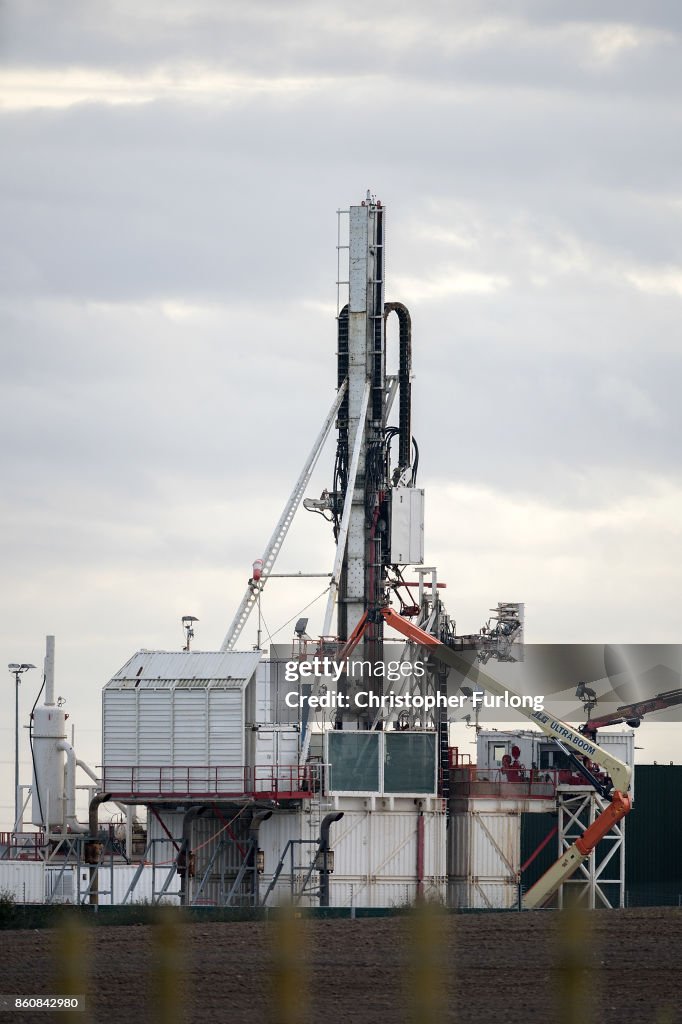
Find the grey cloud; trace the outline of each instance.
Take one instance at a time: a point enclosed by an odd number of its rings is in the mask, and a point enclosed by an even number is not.
[[[242,441],[247,422],[251,446],[280,466],[281,422],[292,435],[309,436],[301,397],[315,393],[320,420],[333,386],[333,316],[301,316],[303,299],[332,306],[335,298],[334,208],[359,199],[369,183],[389,205],[388,291],[414,309],[417,433],[431,437],[441,430],[441,409],[452,410],[449,437],[457,450],[466,438],[466,478],[542,490],[549,467],[599,467],[677,473],[674,435],[679,426],[673,383],[680,371],[673,350],[680,299],[641,295],[623,277],[631,263],[655,271],[679,260],[679,212],[663,201],[674,186],[680,145],[676,111],[604,103],[587,106],[577,95],[559,100],[483,97],[471,105],[433,94],[427,107],[405,87],[392,97],[379,90],[375,115],[383,130],[379,147],[373,118],[361,119],[362,97],[323,94],[279,101],[265,96],[218,109],[166,102],[131,108],[90,105],[68,111],[13,114],[4,118],[13,156],[2,169],[8,225],[5,332],[6,372],[28,389],[3,407],[8,426],[29,412],[31,428],[19,429],[11,460],[20,480],[61,453],[72,474],[86,474],[106,488],[131,487],[154,500],[154,479],[180,463],[188,475],[204,480],[224,460],[248,487],[250,461]],[[460,271],[503,281],[491,294],[449,294],[429,300],[409,295],[409,279],[430,280]],[[168,301],[217,305],[212,317],[174,321],[147,308]],[[654,420],[633,416],[623,397],[629,383],[660,411]],[[465,249],[427,237],[433,229],[467,233]],[[500,424],[514,423],[515,456],[499,445]],[[436,477],[451,472],[426,450],[421,465]],[[620,381],[620,403],[602,389],[601,381]],[[280,379],[290,388],[294,370],[301,395],[279,392]],[[394,294],[402,278],[408,279],[407,293]],[[254,376],[263,399],[252,398]]]
[[[679,6],[667,3],[544,3],[473,3],[427,3],[405,17],[405,5],[240,4],[24,3],[2,7],[3,73],[55,76],[63,69],[130,75],[206,75],[208,93],[192,99],[162,89],[156,102],[116,106],[94,101],[64,109],[0,111],[5,147],[0,173],[3,275],[0,284],[3,614],[1,643],[8,658],[41,662],[41,635],[57,631],[59,677],[85,729],[97,722],[100,684],[139,646],[179,646],[179,615],[200,615],[202,647],[219,643],[241,595],[251,562],[262,550],[333,396],[335,383],[336,207],[359,201],[370,186],[388,206],[387,296],[411,307],[414,329],[414,430],[421,447],[420,482],[427,487],[427,549],[452,584],[448,605],[467,628],[476,628],[498,596],[526,599],[532,636],[547,639],[675,639],[679,471],[680,139]],[[324,570],[332,560],[329,526],[310,517],[296,520],[281,568]],[[643,43],[599,62],[587,38],[610,22],[641,27]],[[269,595],[265,615],[273,629],[323,589],[315,579],[307,597],[289,585]],[[267,78],[263,91],[209,90],[213,72]],[[331,482],[332,454],[327,451],[307,492],[314,495]],[[453,46],[486,19],[500,19],[504,30]],[[276,80],[287,75],[305,80],[305,88],[287,92]],[[539,522],[518,524],[526,506]],[[618,530],[620,508],[635,508]],[[454,486],[454,508],[441,498]],[[95,739],[85,756],[98,761]]]
[[[406,12],[404,4],[382,1],[369,9],[361,2],[345,4],[342,10],[312,2],[247,5],[216,3],[162,5],[115,3],[95,12],[91,5],[73,0],[56,8],[45,0],[28,1],[7,9],[5,17],[5,58],[11,65],[110,68],[126,72],[168,67],[178,73],[199,67],[273,77],[280,75],[334,75],[343,80],[359,75],[386,74],[397,80],[456,82],[465,87],[488,85],[600,90],[663,94],[680,81],[679,43],[680,15],[674,4],[600,4],[597,10],[593,4],[523,3],[512,6],[495,2],[453,5],[432,0]],[[593,54],[580,33],[622,27],[659,32],[661,37],[645,38],[612,59]]]
[[[16,293],[48,292],[105,299],[162,296],[179,292],[216,297],[284,298],[305,289],[322,297],[333,272],[333,211],[341,196],[363,195],[365,186],[386,183],[383,199],[401,211],[440,206],[446,214],[453,194],[470,207],[486,207],[488,228],[499,215],[504,230],[510,205],[533,223],[551,246],[554,234],[569,232],[625,253],[639,251],[656,263],[679,257],[679,214],[659,207],[661,195],[675,196],[682,145],[678,111],[581,104],[575,97],[557,104],[496,97],[465,105],[434,94],[426,107],[408,92],[390,98],[385,92],[377,100],[375,120],[361,117],[361,100],[322,95],[289,103],[283,111],[275,101],[251,99],[226,110],[155,104],[133,109],[90,106],[70,111],[6,116],[5,133],[13,155],[0,172],[5,198],[7,285]],[[377,147],[377,124],[382,128],[382,145]]]

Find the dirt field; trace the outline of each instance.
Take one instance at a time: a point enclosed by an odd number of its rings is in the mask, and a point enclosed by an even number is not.
[[[562,917],[556,913],[463,915],[427,922],[429,936],[442,935],[422,953],[417,934],[418,924],[405,917],[355,920],[184,925],[164,931],[143,926],[91,928],[84,933],[85,953],[76,963],[87,970],[89,1011],[78,1020],[130,1024],[156,1020],[235,1024],[300,1021],[333,1024],[382,1024],[412,1020],[456,1021],[462,1024],[556,1024],[580,1020],[582,1024],[669,1024],[682,1021],[682,910],[663,908],[600,912],[588,914],[589,934],[581,922],[573,925],[573,937],[557,927]],[[55,971],[64,971],[64,937],[55,930],[0,932],[0,991],[9,994],[50,993],[59,990]],[[163,1011],[153,993],[163,963],[174,964],[177,991]],[[65,1014],[12,1012],[0,1015],[1,1021],[65,1021]],[[565,984],[584,987],[577,1016],[569,1016]],[[431,1017],[428,1012],[428,995],[441,990],[445,1010]],[[299,1006],[288,1017],[281,1008],[289,997]],[[421,1017],[409,1017],[411,1003],[421,1007]],[[282,939],[290,953],[277,953]],[[568,970],[557,972],[558,957]],[[172,993],[173,981],[161,983]]]

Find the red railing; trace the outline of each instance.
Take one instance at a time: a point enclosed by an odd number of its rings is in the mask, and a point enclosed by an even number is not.
[[[450,795],[459,796],[486,797],[527,797],[537,799],[554,797],[557,786],[560,782],[559,776],[565,773],[552,769],[545,770],[520,768],[500,769],[487,769],[467,765],[453,768],[450,774]]]
[[[40,860],[45,843],[45,837],[43,833],[39,832],[26,833],[0,832],[0,856],[14,860]]]
[[[232,797],[236,798],[253,797],[265,799],[300,799],[312,796],[320,781],[321,765],[293,766],[276,765],[254,766],[108,766],[103,769],[103,789],[115,798],[137,796],[149,798],[196,797]]]

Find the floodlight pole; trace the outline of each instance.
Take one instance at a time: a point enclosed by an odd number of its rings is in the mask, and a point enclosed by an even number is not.
[[[15,773],[14,780],[15,810],[13,826],[13,831],[16,831],[19,819],[20,812],[19,805],[19,690],[21,669],[14,670],[15,680]]]
[[[15,803],[15,810],[13,826],[13,831],[16,831],[22,810],[20,806],[19,785],[19,692],[20,678],[21,674],[30,669],[35,668],[34,665],[26,663],[19,664],[15,663],[8,664],[9,671],[15,676],[15,774],[14,781]]]

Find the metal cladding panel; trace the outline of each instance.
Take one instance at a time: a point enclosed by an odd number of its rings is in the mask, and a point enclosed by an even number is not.
[[[172,765],[172,695],[170,690],[141,690],[138,696],[138,751],[137,764],[143,766]]]
[[[148,816],[148,841],[152,842],[152,850],[148,858],[155,861],[157,865],[164,866],[158,870],[163,870],[171,865],[177,854],[177,849],[169,837],[155,814],[149,811]],[[181,843],[184,814],[157,809],[157,814],[179,847]]]
[[[626,819],[626,875],[628,888],[659,885],[666,883],[674,884],[676,893],[682,893],[682,866],[680,862],[680,849],[682,845],[682,815],[681,811],[682,765],[643,765],[636,768],[638,792],[638,798],[633,811]]]
[[[127,683],[134,686],[151,681],[167,681],[172,683],[203,682],[230,683],[244,685],[253,675],[261,659],[261,652],[256,651],[242,652],[211,652],[193,651],[187,652],[139,651],[114,675],[105,688],[120,688]]]
[[[192,825],[191,845],[196,851],[196,873],[192,888],[192,897],[198,905],[220,905],[238,872],[248,836],[249,812],[238,815],[225,813],[223,817],[203,817],[195,819]],[[260,824],[259,847],[264,852],[265,870],[260,880],[261,894],[264,895],[289,839],[301,838],[302,819],[311,817],[298,812],[275,812],[272,818]],[[268,905],[273,906],[291,899],[290,872],[290,859],[287,855],[283,873],[275,890],[268,898]],[[309,863],[316,846],[295,847],[294,859],[297,880],[300,866]],[[217,845],[224,842],[212,865],[210,874],[200,894],[196,895]],[[228,822],[236,841],[231,842],[226,834],[225,826]]]
[[[597,744],[613,756],[630,765],[634,765],[635,735],[633,731],[612,733],[602,730],[597,734]],[[633,770],[629,793],[634,805],[635,793],[635,781],[636,771]]]
[[[255,710],[255,721],[259,723],[268,723],[273,721],[274,714],[273,683],[276,672],[273,672],[272,663],[268,661],[263,661],[257,666],[256,679]]]
[[[364,312],[367,308],[367,268],[369,237],[368,239],[368,218],[369,208],[365,206],[351,206],[349,213],[349,302],[350,312]]]
[[[290,884],[290,876],[282,874],[278,879],[269,895],[267,899],[267,907],[283,906],[287,907],[291,905],[292,900],[292,896]],[[306,906],[315,906],[319,905],[319,896],[317,899],[312,892],[304,894],[298,896],[299,905]],[[266,873],[261,878],[261,900],[271,882],[272,876]]]
[[[182,837],[182,831],[184,816],[184,812],[166,811],[168,810],[156,808],[154,813],[150,811],[148,815],[148,838],[151,840],[167,840],[168,836],[163,826],[167,829],[171,836],[179,842]]]
[[[259,846],[264,852],[264,873],[261,879],[261,891],[263,895],[271,881],[282,855],[289,840],[317,838],[319,834],[319,819],[315,822],[312,829],[307,827],[312,815],[295,811],[289,812],[275,811],[270,819],[262,823],[259,833]],[[268,905],[273,905],[290,899],[290,854],[287,853],[284,869],[275,890],[268,899]],[[307,843],[294,848],[295,865],[309,864],[315,850],[316,846]],[[336,826],[332,826],[331,834],[333,843],[334,830]]]
[[[72,904],[77,903],[79,876],[75,865],[63,867],[62,865],[45,865],[45,900],[55,904],[64,903]]]
[[[137,765],[137,693],[133,690],[120,691],[104,689],[103,694],[103,764],[108,765]]]
[[[405,487],[397,487],[391,491],[391,557],[394,562],[401,564],[422,564],[424,559],[424,490]]]
[[[145,865],[133,891],[127,902],[131,903],[152,901],[154,888],[157,892],[163,884],[168,866],[164,866],[161,870],[154,871],[151,865]],[[137,869],[137,865],[116,865],[114,869],[113,887],[114,903],[119,904],[123,901]],[[177,906],[180,887],[180,881],[177,875],[171,881],[162,902],[166,902]]]
[[[277,781],[284,790],[291,787],[292,774],[291,769],[299,764],[299,730],[291,726],[275,727],[265,726],[250,733],[253,740],[252,756],[254,765],[258,769],[255,787],[257,791],[268,791],[272,789],[272,784],[275,773],[269,773],[266,769],[278,766],[281,770],[276,773]]]
[[[259,728],[254,731],[249,731],[247,726],[247,732],[250,732],[251,746],[249,754],[249,760],[255,765],[274,765],[276,762],[276,746],[275,733],[272,728]]]
[[[482,878],[503,881],[515,881],[520,864],[520,851],[521,817],[519,813],[489,813],[474,811],[469,813],[456,813],[451,816],[448,837],[448,877],[460,879],[477,879]]]
[[[451,881],[448,886],[448,905],[453,908],[486,909],[500,910],[518,907],[518,889],[515,883],[481,879],[465,881]]]
[[[106,864],[98,870],[99,888],[98,901],[100,906],[120,905],[126,897],[130,885],[138,870],[139,865],[114,864],[113,869]],[[152,865],[145,865],[139,875],[134,889],[126,901],[126,905],[133,905],[137,903],[152,903],[154,891],[159,892],[170,866],[165,865],[154,870]],[[178,906],[179,880],[177,875],[170,883],[162,901]],[[81,870],[80,887],[80,900],[88,901],[89,871],[87,867]]]
[[[243,689],[239,687],[213,688],[178,686],[171,688],[107,689],[103,695],[103,763],[108,768],[115,766],[183,767],[190,766],[216,766],[241,767],[244,763]],[[243,782],[241,774],[235,784],[238,788]],[[226,786],[230,780],[220,779]]]
[[[540,845],[557,826],[557,813],[523,813],[521,821],[521,864],[525,863],[536,851]],[[522,876],[523,887],[528,890],[545,872],[553,864],[557,857],[557,840],[555,834],[525,870]],[[630,846],[630,834],[628,830],[627,842]],[[628,848],[628,863],[630,852]]]
[[[211,766],[239,766],[244,764],[244,729],[243,696],[241,691],[233,690],[210,690],[209,697],[208,726],[208,758],[206,763]]]
[[[249,814],[236,815],[226,811],[222,817],[213,816],[196,818],[192,823],[191,846],[196,856],[196,871],[191,888],[192,901],[199,905],[221,905],[224,901],[224,896],[238,872],[243,860],[243,852],[246,848]],[[203,888],[198,892],[203,881]]]
[[[208,710],[207,691],[203,689],[178,689],[173,692],[173,763],[179,765],[207,765],[207,720]]]
[[[406,881],[416,880],[417,864],[417,814],[393,811],[345,812],[343,819],[333,826],[330,842],[335,854],[335,874],[347,877],[364,878],[366,882],[388,878],[400,878]],[[423,814],[424,824],[424,876],[445,876],[445,814],[428,812]]]
[[[17,904],[30,903],[43,903],[45,899],[45,864],[41,861],[34,862],[22,861],[0,861],[0,892],[10,892]]]
[[[299,756],[299,729],[288,727],[277,730],[277,764],[284,767],[293,766],[298,764]],[[289,773],[283,773],[281,778],[289,777]]]
[[[357,880],[342,878],[334,875],[330,885],[330,905],[334,907],[356,907],[397,908],[410,906],[416,902],[418,890],[416,881],[390,880],[378,882],[370,886],[358,885]],[[443,880],[433,880],[425,879],[423,886],[423,897],[429,902],[445,903],[447,889]]]

